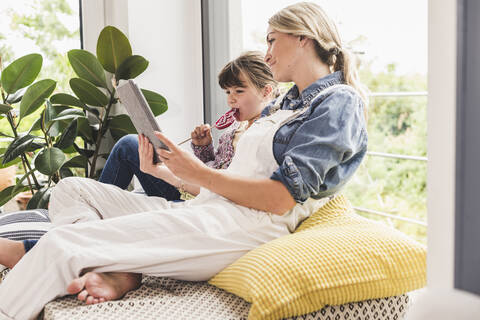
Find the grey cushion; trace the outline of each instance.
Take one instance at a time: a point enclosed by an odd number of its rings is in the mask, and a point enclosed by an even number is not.
[[[0,237],[15,240],[26,240],[28,239],[37,240],[52,227],[48,215],[48,211],[43,209],[37,209],[33,210],[18,211],[0,215]]]

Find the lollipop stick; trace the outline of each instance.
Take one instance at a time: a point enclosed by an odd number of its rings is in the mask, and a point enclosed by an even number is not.
[[[181,145],[193,139],[191,138],[189,138],[177,144],[180,145]]]

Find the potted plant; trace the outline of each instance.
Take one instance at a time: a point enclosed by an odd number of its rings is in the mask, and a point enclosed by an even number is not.
[[[0,116],[10,124],[11,132],[0,132],[0,136],[8,141],[8,146],[0,149],[1,168],[9,167],[18,163],[24,171],[24,175],[16,183],[0,192],[0,206],[22,191],[30,190],[33,195],[26,208],[47,208],[51,188],[63,177],[72,176],[82,170],[85,177],[97,178],[99,174],[98,161],[99,157],[107,158],[110,152],[101,152],[104,141],[110,135],[114,141],[126,134],[137,133],[127,114],[116,114],[112,112],[118,103],[118,98],[111,82],[113,78],[116,83],[122,79],[132,79],[144,72],[148,66],[148,61],[141,56],[132,54],[131,46],[126,36],[114,26],[107,26],[101,32],[97,42],[96,55],[81,49],[70,50],[67,55],[73,69],[78,77],[70,79],[69,83],[74,95],[63,93],[53,94],[57,83],[51,79],[45,79],[34,82],[41,70],[42,58],[40,54],[29,54],[14,61],[1,72],[1,87]],[[160,115],[168,109],[167,101],[163,96],[152,91],[141,89],[155,116]],[[41,108],[40,115],[27,132],[19,132],[18,127],[22,120]]]

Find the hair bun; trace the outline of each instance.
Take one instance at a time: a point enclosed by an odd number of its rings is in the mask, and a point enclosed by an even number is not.
[[[340,49],[338,47],[334,47],[329,50],[330,55],[336,56],[340,53]]]

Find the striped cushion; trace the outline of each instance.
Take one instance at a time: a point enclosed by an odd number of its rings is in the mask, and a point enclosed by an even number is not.
[[[48,215],[48,211],[43,209],[36,209],[34,210],[30,210],[13,212],[0,215],[0,237],[15,240],[25,240],[30,239],[34,240],[38,239],[52,227]]]
[[[352,302],[398,295],[423,287],[426,283],[426,248],[400,232],[377,222],[371,221],[356,214],[344,196],[337,196],[303,222],[294,233],[277,239],[249,252],[211,279],[209,283],[235,294],[252,303],[248,319],[279,319],[308,313],[320,309],[326,305],[338,305]]]

